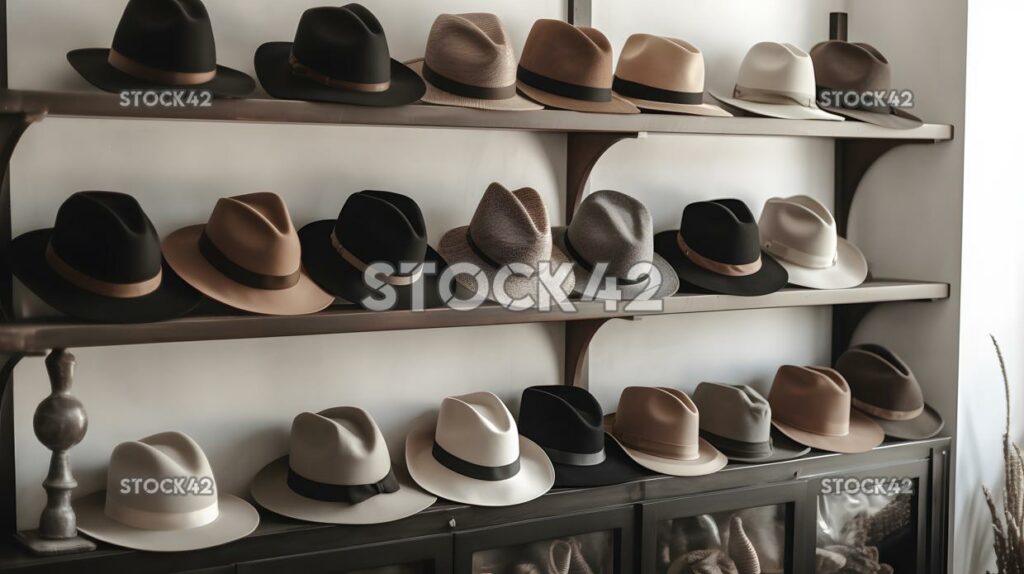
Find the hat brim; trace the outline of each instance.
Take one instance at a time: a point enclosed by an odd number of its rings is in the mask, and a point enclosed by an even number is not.
[[[287,479],[289,470],[288,455],[272,462],[259,471],[249,488],[254,500],[261,506],[277,514],[291,518],[319,523],[356,525],[385,523],[402,519],[422,511],[436,502],[436,497],[421,490],[401,466],[392,466],[400,486],[397,492],[378,494],[356,504],[323,501],[305,497],[288,488]]]
[[[874,112],[863,110],[828,107],[823,107],[825,111],[859,121],[892,129],[913,129],[923,125],[923,120],[899,108],[891,108],[886,112]]]
[[[866,452],[880,445],[884,439],[885,433],[877,423],[857,410],[850,410],[849,432],[843,436],[831,436],[814,433],[802,430],[777,420],[773,417],[772,424],[780,431],[791,439],[800,444],[820,450],[848,454]]]
[[[649,472],[635,462],[609,433],[605,433],[604,442],[605,459],[601,464],[586,466],[572,465],[552,462],[555,472],[554,488],[593,487],[621,484],[649,476]]]
[[[902,421],[890,421],[865,413],[870,418],[880,426],[888,437],[901,440],[922,440],[931,438],[937,435],[944,426],[944,421],[939,413],[931,406],[926,404],[921,414],[913,419]]]
[[[380,299],[384,296],[378,291],[369,287],[364,281],[363,272],[358,270],[338,254],[331,243],[330,236],[336,222],[332,220],[321,220],[309,224],[300,229],[299,236],[302,247],[302,260],[307,273],[323,290],[356,304],[360,304],[367,297]],[[424,261],[436,263],[436,274],[423,274],[417,285],[392,286],[397,297],[393,309],[406,310],[413,308],[413,293],[419,289],[423,292],[422,308],[432,308],[442,306],[447,302],[440,295],[440,276],[447,266],[445,260],[432,248],[428,246]],[[449,285],[449,292],[454,292],[454,285]]]
[[[662,299],[676,293],[679,288],[679,279],[674,269],[664,258],[655,253],[650,263],[660,272],[661,282],[650,299]],[[590,294],[583,293],[590,283],[592,274],[578,263],[574,262],[573,269],[576,281],[572,292],[576,295],[585,295],[600,300],[603,284],[599,287],[596,293]],[[617,286],[621,296],[620,300],[632,300],[651,287],[650,279],[636,284]],[[565,245],[565,235],[568,227],[561,226],[552,228],[553,245],[568,256],[570,252]]]
[[[154,530],[131,527],[109,518],[105,513],[106,492],[100,491],[71,502],[76,515],[78,530],[96,540],[132,549],[157,552],[175,552],[195,550],[222,545],[247,536],[255,530],[259,523],[259,512],[246,501],[232,495],[220,494],[218,498],[218,517],[211,523],[194,528],[165,530]]]
[[[809,453],[811,449],[792,440],[773,427],[771,431],[772,451],[768,454],[760,457],[752,456],[746,456],[731,454],[728,449],[716,443],[716,437],[702,433],[704,438],[724,454],[730,462],[749,464],[765,463],[786,461],[801,457]]]
[[[328,102],[368,106],[391,107],[413,103],[422,97],[426,88],[420,77],[407,66],[396,60],[391,60],[390,86],[387,90],[378,92],[363,92],[328,86],[295,76],[289,63],[289,57],[292,47],[292,42],[270,42],[260,46],[255,55],[254,62],[257,75],[261,84],[268,94],[275,98],[281,99]]]
[[[838,289],[855,287],[863,283],[868,273],[868,264],[864,255],[857,247],[844,238],[839,238],[837,249],[837,256],[835,265],[827,268],[811,268],[798,265],[781,259],[777,259],[778,263],[788,272],[789,283],[798,286],[817,289]]]
[[[787,270],[767,253],[762,252],[761,257],[762,264],[760,269],[751,275],[741,276],[729,276],[718,274],[698,266],[682,253],[678,246],[676,238],[679,230],[669,230],[656,234],[654,239],[655,251],[664,258],[674,269],[682,284],[681,290],[692,287],[699,291],[741,296],[756,296],[769,294],[784,288],[789,280]]]
[[[108,60],[110,50],[103,48],[76,49],[67,54],[67,60],[80,75],[96,87],[102,90],[115,93],[130,90],[178,90],[207,91],[216,97],[227,98],[241,98],[249,95],[255,90],[256,84],[254,79],[241,71],[218,65],[214,79],[204,83],[184,86],[160,84],[137,78],[121,71],[111,65]]]
[[[613,431],[616,413],[612,413],[605,416],[603,421],[605,430],[623,449],[630,458],[642,467],[662,474],[674,476],[701,476],[711,474],[720,470],[726,466],[728,462],[727,457],[703,438],[699,438],[698,455],[695,459],[683,460],[656,456],[629,447],[623,444],[614,436]]]
[[[470,263],[478,267],[488,280],[491,290],[486,296],[493,301],[493,288],[498,270],[478,257],[468,243],[467,236],[469,229],[467,225],[450,230],[443,235],[438,245],[439,254],[451,265],[458,263]],[[536,273],[528,277],[512,273],[505,282],[505,291],[510,298],[516,300],[529,296],[537,297],[540,281]],[[572,262],[561,250],[553,245],[549,260],[553,268],[563,263]],[[460,274],[454,278],[461,286],[470,292],[475,292],[477,286],[475,278]],[[575,275],[571,272],[562,284],[566,297],[572,292],[575,286]]]
[[[647,100],[626,96],[621,96],[641,110],[703,116],[714,117],[733,117],[733,114],[716,105],[706,103],[696,104],[680,104]]]
[[[481,99],[457,95],[443,90],[433,85],[424,78],[426,90],[421,98],[421,102],[437,105],[451,106],[496,111],[532,111],[543,110],[543,106],[517,94],[505,99]],[[406,65],[422,78],[423,58],[407,61]]]
[[[459,503],[495,507],[516,505],[538,498],[550,490],[555,481],[555,469],[542,448],[532,441],[519,435],[520,455],[520,471],[514,476],[504,480],[492,481],[475,479],[458,473],[446,467],[436,460],[432,453],[435,428],[431,425],[412,432],[407,436],[405,448],[406,463],[410,474],[420,487],[442,498]]]
[[[618,114],[637,114],[641,112],[634,104],[614,93],[611,94],[611,100],[604,102],[598,102],[586,100],[582,100],[561,96],[540,90],[517,80],[517,89],[528,98],[545,106],[572,111]]]
[[[795,103],[791,104],[772,104],[743,100],[725,96],[711,92],[712,96],[720,102],[741,110],[763,116],[782,119],[813,120],[843,121],[844,117],[829,113],[817,107],[806,107]]]
[[[46,252],[53,229],[41,229],[26,233],[13,240],[11,252],[13,273],[27,287],[48,305],[71,317],[86,321],[102,323],[138,323],[153,322],[183,316],[196,308],[203,299],[203,295],[191,287],[177,275],[167,262],[163,261],[162,277],[159,287],[150,294],[132,298],[107,297],[87,291],[69,282],[52,269],[46,260]]]
[[[300,276],[297,284],[285,289],[258,289],[235,282],[220,272],[200,253],[198,242],[205,226],[200,224],[177,230],[166,237],[163,243],[164,256],[172,268],[190,285],[208,297],[232,307],[249,312],[272,315],[299,315],[313,313],[324,309],[333,303],[334,296],[323,291],[308,275],[304,269],[300,270]]]

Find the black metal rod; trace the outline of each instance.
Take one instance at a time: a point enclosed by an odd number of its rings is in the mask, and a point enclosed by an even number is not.
[[[848,35],[848,14],[845,12],[832,12],[830,15],[830,27],[829,36],[830,40],[847,41]]]

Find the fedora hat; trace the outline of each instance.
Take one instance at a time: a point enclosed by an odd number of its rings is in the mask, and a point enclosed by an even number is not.
[[[672,295],[679,289],[679,280],[671,265],[654,251],[652,218],[646,207],[636,199],[617,191],[603,190],[591,194],[584,198],[569,226],[553,228],[552,233],[555,246],[568,256],[574,264],[575,290],[586,298],[604,298],[602,294],[603,285],[589,285],[596,265],[607,264],[605,278],[613,279],[620,299],[631,300],[651,289],[650,298],[664,298]],[[657,278],[652,277],[651,270],[656,271]],[[588,288],[597,292],[587,292]]]
[[[77,72],[93,85],[108,92],[131,90],[185,89],[208,92],[217,97],[245,97],[255,89],[255,81],[243,72],[217,64],[215,42],[210,19],[202,0],[129,0],[118,25],[110,48],[90,48],[73,50],[67,54],[68,61]]]
[[[766,202],[760,216],[758,224],[762,248],[773,256],[787,271],[789,283],[800,286],[821,289],[834,289],[854,287],[863,283],[868,273],[868,264],[864,255],[855,245],[839,235],[834,217],[825,206],[813,198],[803,195],[785,198],[773,197]]]
[[[289,453],[265,466],[256,476],[251,487],[252,496],[261,506],[283,516],[320,523],[345,524],[377,524],[401,519],[421,511],[434,503],[437,498],[420,490],[403,469],[394,467],[382,434],[370,414],[357,407],[343,406],[324,410],[318,413],[302,412],[292,422],[289,443]]]
[[[732,98],[712,92],[716,99],[735,108],[763,116],[786,119],[844,120],[843,117],[825,112],[817,107],[814,65],[809,55],[799,48],[789,43],[763,42],[754,45],[748,52],[741,63]]]
[[[586,389],[563,385],[532,386],[524,390],[521,400],[518,423],[520,433],[533,441],[543,449],[553,464],[555,471],[555,487],[583,487],[619,484],[640,478],[648,474],[642,467],[638,466],[604,430],[602,409],[596,399]]]
[[[664,474],[676,476],[698,476],[715,473],[727,464],[727,458],[713,446],[699,436],[699,410],[687,394],[673,388],[632,386],[624,388],[619,399],[617,411],[606,416],[604,420],[605,428],[633,460],[645,468]]]
[[[177,317],[188,313],[200,303],[202,295],[187,285],[163,260],[160,249],[160,240],[153,225],[135,198],[124,193],[101,191],[85,191],[72,194],[60,207],[53,227],[25,233],[13,241],[11,252],[13,274],[27,287],[49,305],[71,317],[92,322],[121,323],[148,322]]]
[[[704,103],[705,75],[705,66],[702,52],[690,43],[679,39],[648,34],[633,34],[627,40],[620,54],[615,73],[613,88],[615,92],[643,110],[723,117],[731,117],[730,113],[717,106]]]
[[[700,413],[700,435],[728,457],[731,462],[758,463],[788,460],[802,456],[809,452],[809,448],[796,444],[780,433],[772,431],[771,418],[771,408],[767,400],[750,386],[703,382],[698,385],[693,394],[693,401]]]
[[[638,108],[628,101],[613,93],[613,57],[611,45],[606,36],[595,28],[572,25],[560,20],[540,19],[535,22],[524,46],[517,73],[519,91],[531,99],[546,106],[576,111],[626,114],[639,113]]]
[[[878,344],[860,344],[852,347],[843,353],[836,362],[836,368],[848,382],[851,390],[853,407],[873,419],[892,438],[907,440],[920,440],[933,437],[943,429],[944,422],[940,414],[933,408],[925,403],[921,387],[914,374],[902,359],[889,349]]]
[[[340,7],[317,7],[308,9],[302,14],[293,42],[272,42],[261,45],[255,55],[255,68],[261,84],[271,96],[282,99],[305,100],[373,106],[398,106],[418,101],[425,91],[424,83],[409,67],[391,58],[387,42],[382,25],[368,9],[356,2]]]
[[[294,315],[312,313],[328,307],[335,297],[319,289],[302,267],[300,242],[284,201],[276,194],[264,192],[219,199],[207,223],[190,226],[177,230],[164,239],[163,248],[169,264],[191,285],[207,296],[230,306],[249,312],[278,315]]]
[[[459,263],[470,263],[479,267],[493,288],[499,268],[515,263],[524,264],[534,269],[543,261],[549,261],[553,269],[569,260],[553,243],[546,207],[539,193],[531,187],[510,191],[497,183],[491,183],[483,195],[469,225],[449,230],[441,239],[437,250],[450,266]],[[518,274],[509,275],[504,284],[505,291],[513,300],[529,296],[537,296],[540,283],[537,272],[528,277]],[[476,291],[477,283],[473,276],[458,274],[456,281],[470,291]],[[575,276],[570,273],[562,285],[566,297],[575,286]],[[496,301],[492,291],[488,296]]]
[[[360,303],[367,297],[378,299],[384,297],[378,288],[367,284],[364,274],[373,263],[386,263],[393,271],[389,274],[376,274],[377,285],[389,284],[396,297],[394,309],[409,309],[414,307],[414,293],[422,289],[423,296],[422,307],[436,307],[444,304],[439,291],[439,277],[446,267],[444,259],[427,243],[426,228],[420,208],[412,198],[393,192],[366,190],[349,196],[336,219],[316,221],[299,230],[303,263],[311,278],[325,291],[354,303]],[[434,263],[435,272],[424,273],[423,263]]]
[[[881,427],[865,415],[852,409],[850,388],[843,376],[833,369],[824,367],[784,365],[778,369],[768,397],[772,410],[772,423],[777,429],[798,443],[821,450],[843,453],[868,452],[881,443],[885,435]]]
[[[509,506],[533,500],[547,492],[554,483],[555,471],[543,449],[528,438],[519,435],[514,418],[498,397],[488,392],[478,392],[460,396],[447,397],[442,402],[436,424],[410,433],[406,440],[406,462],[413,479],[424,489],[438,496],[455,502],[481,506]]]
[[[765,295],[779,290],[787,284],[788,276],[784,267],[768,254],[761,251],[758,226],[746,204],[736,198],[690,203],[683,211],[679,229],[660,232],[654,237],[655,251],[672,265],[684,286],[700,291],[746,296]]]
[[[259,521],[259,512],[244,500],[218,491],[214,475],[205,455],[197,443],[186,435],[178,432],[164,432],[135,441],[120,443],[112,452],[108,469],[106,490],[90,494],[73,501],[79,531],[100,541],[138,550],[166,552],[195,550],[217,546],[245,537],[257,528]]]
[[[442,14],[435,19],[428,37],[424,57],[406,63],[426,81],[426,92],[421,99],[424,103],[503,111],[541,110],[542,106],[518,95],[516,91],[516,59],[508,34],[497,15],[486,13]]]
[[[880,91],[887,95],[893,89],[890,64],[882,53],[869,44],[833,40],[815,44],[810,53],[813,62],[818,93],[833,91],[860,94]],[[858,96],[853,106],[847,107],[845,98],[838,98],[838,105],[823,107],[827,111],[860,121],[896,129],[909,129],[921,126],[923,121],[899,107],[888,105],[870,105]]]

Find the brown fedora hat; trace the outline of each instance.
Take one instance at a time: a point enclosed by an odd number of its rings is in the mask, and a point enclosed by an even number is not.
[[[302,267],[300,242],[284,201],[276,194],[264,192],[223,198],[218,201],[207,223],[182,228],[169,235],[163,242],[164,255],[171,267],[187,282],[206,296],[238,309],[258,313],[278,315],[295,315],[311,313],[324,309],[333,302],[334,297],[320,289]]]
[[[851,393],[848,383],[837,371],[825,367],[784,365],[778,369],[768,397],[772,410],[772,422],[778,430],[798,443],[822,450],[843,453],[855,453],[869,451],[880,444],[884,438],[884,432],[874,421],[851,407]]]
[[[646,34],[633,34],[627,40],[621,52],[615,74],[613,90],[640,108],[646,110],[723,117],[732,117],[730,113],[717,106],[704,103],[705,66],[702,52],[692,44],[683,40]]]
[[[610,42],[601,32],[591,27],[575,26],[559,20],[539,19],[533,25],[524,47],[517,74],[519,91],[531,99],[546,106],[576,111],[627,114],[639,113],[638,109],[630,102],[613,93],[613,56]]]

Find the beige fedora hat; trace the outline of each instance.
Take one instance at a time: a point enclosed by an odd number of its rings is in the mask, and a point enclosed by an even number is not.
[[[615,73],[613,88],[615,92],[642,109],[648,110],[730,118],[730,113],[717,106],[704,103],[705,75],[705,65],[702,52],[690,43],[679,39],[648,34],[633,34],[627,40],[620,54]]]
[[[884,432],[878,424],[862,413],[852,409],[850,387],[841,374],[831,368],[784,365],[778,369],[768,397],[772,410],[772,422],[776,428],[798,443],[822,450],[843,453],[868,452],[884,440]]]
[[[540,19],[535,22],[528,36],[520,61],[517,74],[519,91],[536,102],[551,107],[576,111],[627,114],[639,113],[639,109],[628,101],[613,93],[613,56],[610,41],[599,31],[590,27],[572,25],[560,20]]]
[[[698,476],[715,473],[727,464],[727,457],[699,435],[699,413],[696,406],[686,393],[672,388],[631,386],[624,389],[620,396],[617,411],[605,417],[605,428],[635,462],[644,467],[659,473],[676,476]]]
[[[90,537],[112,544],[140,550],[165,552],[194,550],[221,545],[246,536],[255,530],[259,523],[259,514],[250,504],[235,496],[219,493],[213,473],[204,453],[194,440],[180,432],[164,432],[135,441],[120,443],[112,452],[108,469],[106,489],[77,499],[73,503],[79,530]]]
[[[255,193],[219,199],[207,223],[182,228],[172,233],[163,240],[164,255],[170,266],[188,283],[208,297],[244,311],[276,315],[296,315],[317,312],[327,307],[334,301],[334,297],[320,289],[302,267],[301,244],[283,199],[272,193]]]
[[[466,14],[441,14],[435,19],[429,34],[424,57],[406,63],[426,81],[426,92],[421,99],[424,103],[503,111],[519,111],[540,110],[544,107],[518,95],[516,89],[516,58],[507,33],[502,23],[496,15],[487,13],[470,13]]]
[[[713,96],[720,101],[734,107],[763,116],[786,119],[810,119],[842,121],[843,117],[820,110],[816,103],[817,95],[813,62],[809,54],[789,43],[761,42],[753,46],[742,61],[732,98],[712,92]]]
[[[868,264],[864,255],[854,244],[838,235],[836,222],[830,211],[818,201],[804,194],[784,198],[774,197],[767,201],[761,213],[758,224],[762,248],[771,255],[787,270],[790,284],[819,289],[837,289],[854,287],[864,282],[868,273]]]
[[[438,496],[455,502],[483,506],[507,506],[523,503],[541,496],[551,488],[555,479],[555,471],[545,451],[531,440],[519,435],[515,420],[498,397],[487,391],[444,398],[435,425],[416,430],[408,435],[406,442],[406,461],[410,474],[421,487]]]
[[[357,407],[343,406],[324,410],[318,413],[304,412],[295,417],[292,424],[289,445],[289,454],[270,463],[257,474],[251,487],[252,496],[261,506],[281,515],[314,522],[338,524],[377,524],[401,519],[425,509],[436,501],[435,497],[422,491],[401,468],[394,467],[384,437],[370,414]]]

